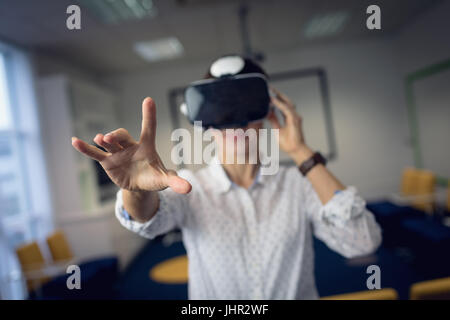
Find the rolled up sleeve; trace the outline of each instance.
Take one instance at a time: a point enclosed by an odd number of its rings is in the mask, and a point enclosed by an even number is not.
[[[344,190],[338,192],[323,206],[321,202],[309,181],[307,181],[306,200],[308,215],[313,226],[314,235],[325,243],[331,249],[348,258],[365,255],[372,253],[379,247],[382,239],[381,230],[372,213],[366,209],[365,202],[358,194],[354,187],[349,187]]]

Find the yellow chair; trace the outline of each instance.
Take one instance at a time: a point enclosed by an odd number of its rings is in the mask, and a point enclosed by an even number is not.
[[[410,291],[410,300],[450,300],[450,277],[446,278],[438,279],[416,283],[411,286]]]
[[[431,213],[433,209],[433,194],[435,190],[435,186],[436,178],[434,174],[430,171],[408,167],[404,169],[402,176],[400,191],[401,195],[411,199],[410,202],[412,206],[420,210]]]
[[[428,212],[432,212],[433,208],[433,200],[426,197],[432,197],[435,190],[435,181],[436,179],[434,174],[430,171],[424,170],[419,170],[417,178],[417,185],[415,189],[415,195],[417,199],[413,201],[413,206],[418,209]]]
[[[322,297],[321,300],[398,300],[398,294],[396,290],[391,288],[383,288],[385,289],[373,290],[369,290],[351,293],[335,295],[332,296]]]
[[[46,240],[52,256],[53,261],[58,262],[62,262],[67,261],[73,259],[73,255],[68,242],[65,235],[62,231],[56,231],[49,236],[48,236]]]
[[[39,277],[39,272],[45,265],[45,261],[37,242],[33,242],[19,247],[16,251],[17,256],[20,263],[23,271],[27,277],[27,273],[34,272],[35,274],[32,280],[27,278],[27,286],[28,290],[31,291],[39,287],[50,280],[50,277],[43,275]]]
[[[408,167],[403,170],[400,191],[402,195],[406,196],[410,196],[415,195],[416,191],[418,172],[419,171],[414,168],[410,167]]]

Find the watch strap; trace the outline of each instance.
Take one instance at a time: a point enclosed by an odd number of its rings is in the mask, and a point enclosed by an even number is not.
[[[301,175],[306,176],[307,174],[312,168],[318,164],[321,164],[326,165],[326,160],[319,152],[315,152],[310,158],[306,160],[299,166],[299,171],[303,174]]]

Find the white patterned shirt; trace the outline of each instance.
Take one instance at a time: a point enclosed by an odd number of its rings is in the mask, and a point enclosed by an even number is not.
[[[182,229],[183,242],[187,251],[189,266],[188,295],[191,299],[318,299],[314,276],[313,234],[333,250],[346,257],[352,257],[369,254],[376,250],[381,241],[381,231],[372,214],[365,209],[365,202],[357,194],[355,188],[351,187],[337,193],[323,206],[309,181],[301,175],[297,167],[281,167],[276,175],[258,175],[250,188],[246,189],[232,183],[219,163],[214,163],[196,172],[181,169],[178,174],[192,183],[192,191],[186,195],[177,194],[170,189],[159,192],[160,206],[154,217],[145,223],[140,223],[129,218],[123,207],[121,190],[117,194],[116,215],[122,225],[130,230],[150,239],[176,228]]]

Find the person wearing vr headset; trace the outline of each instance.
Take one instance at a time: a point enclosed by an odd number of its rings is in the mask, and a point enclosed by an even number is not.
[[[234,55],[220,58],[213,63],[205,79],[191,84],[186,91],[186,112],[191,122],[200,121],[205,128],[213,128],[216,141],[229,139],[225,129],[238,127],[247,130],[261,130],[264,119],[268,119],[272,127],[279,130],[279,145],[295,162],[297,166],[281,166],[275,175],[261,175],[259,162],[239,164],[225,162],[225,153],[235,153],[237,148],[219,148],[218,160],[195,172],[184,170],[177,172],[166,169],[157,152],[155,145],[156,123],[156,104],[151,98],[144,99],[142,106],[142,129],[139,141],[135,141],[125,129],[121,128],[104,135],[99,133],[93,141],[107,151],[101,150],[77,138],[72,138],[72,144],[80,152],[98,161],[115,184],[121,188],[117,195],[116,215],[122,225],[140,235],[151,239],[178,227],[181,231],[189,262],[188,296],[192,299],[318,299],[314,276],[313,234],[329,247],[347,258],[369,254],[375,251],[381,242],[381,230],[354,187],[346,187],[327,169],[325,159],[306,144],[302,131],[302,121],[290,99],[276,89],[268,89],[266,72],[250,59]],[[284,121],[280,121],[270,106],[282,112]],[[235,143],[244,138],[235,136],[230,139]]]

